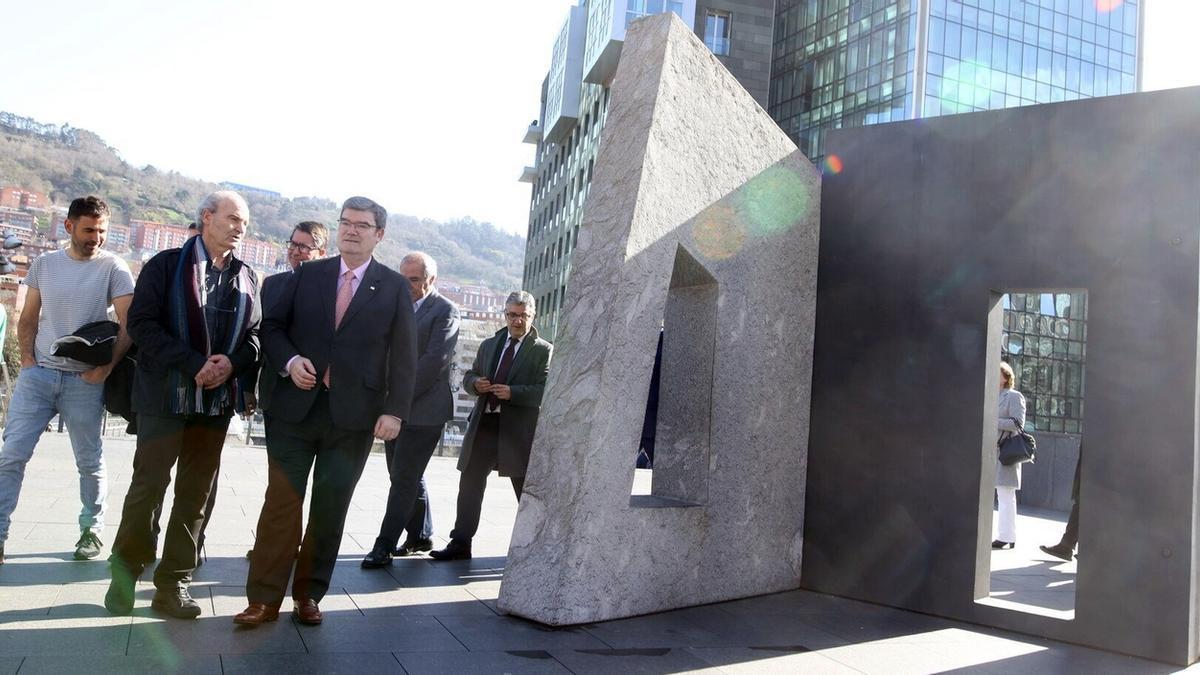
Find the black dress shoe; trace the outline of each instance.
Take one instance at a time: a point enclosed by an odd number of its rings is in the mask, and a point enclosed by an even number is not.
[[[430,552],[431,559],[442,561],[468,559],[472,558],[470,543],[457,540],[451,540],[449,544],[443,549]]]
[[[361,567],[367,569],[381,568],[392,564],[393,556],[388,548],[376,545],[372,550],[361,562]]]
[[[414,539],[405,541],[401,546],[396,548],[394,555],[398,557],[404,557],[413,555],[422,552],[427,552],[432,551],[433,545],[431,539]]]
[[[1011,549],[1015,548],[1015,542],[1008,542],[1000,540],[994,540],[991,545],[992,549],[1000,550],[1003,549]]]
[[[173,588],[157,589],[151,604],[152,609],[159,611],[175,618],[184,619],[196,619],[201,613],[201,608],[190,595],[187,587],[181,585]]]

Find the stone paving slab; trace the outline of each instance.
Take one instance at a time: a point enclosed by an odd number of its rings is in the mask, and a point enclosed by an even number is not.
[[[20,675],[40,674],[51,675],[61,675],[65,673],[119,673],[131,675],[157,675],[165,673],[183,673],[201,675],[220,675],[222,671],[222,657],[218,655],[201,655],[197,656],[172,654],[127,656],[97,656],[84,653],[70,653],[72,654],[33,656],[26,658],[19,671]]]
[[[463,673],[500,675],[509,673],[556,674],[571,673],[563,665],[547,652],[538,650],[514,650],[510,651],[483,651],[417,654],[408,653],[398,654],[397,657],[409,675],[459,674]]]
[[[578,627],[554,628],[511,616],[472,617],[468,616],[443,616],[438,619],[469,651],[577,649],[599,649],[611,646]]]
[[[687,672],[692,673],[716,673],[721,672],[709,663],[686,650],[673,648],[656,648],[652,649],[601,649],[579,650],[555,650],[550,653],[571,672],[581,675],[605,675],[609,673],[640,674]]]
[[[572,628],[555,629],[495,612],[516,503],[507,480],[491,479],[485,509],[490,509],[475,545],[475,559],[441,563],[422,555],[396,560],[390,568],[363,571],[358,563],[373,543],[388,484],[382,456],[372,456],[353,502],[357,532],[346,532],[329,594],[322,603],[326,623],[319,627],[296,625],[286,608],[279,621],[252,629],[234,627],[230,618],[245,606],[246,550],[251,546],[266,475],[263,449],[229,443],[224,452],[223,482],[206,548],[208,560],[196,573],[192,589],[205,614],[195,622],[167,619],[150,610],[153,566],[139,580],[133,617],[113,617],[101,606],[109,578],[106,561],[72,561],[78,506],[73,459],[65,436],[49,433],[27,469],[27,482],[7,547],[9,562],[0,567],[0,673],[77,672],[106,673],[240,672],[579,673],[767,673],[1042,672],[1164,673],[1178,670],[1166,665],[802,590]],[[994,554],[994,594],[1065,596],[1045,588],[1074,570],[1074,564],[1039,559],[1035,544],[1062,531],[1052,514],[1022,512],[1019,548]],[[436,544],[441,545],[452,525],[458,476],[453,458],[434,458],[427,476],[433,502]],[[110,490],[105,544],[112,542],[128,482],[132,442],[108,439]]]
[[[692,649],[686,650],[714,668],[711,672],[727,673],[741,675],[791,675],[797,673],[812,673],[820,675],[856,675],[863,672],[850,667],[820,653],[803,649],[763,648],[738,648]],[[886,670],[879,672],[891,672]]]
[[[436,617],[420,616],[404,616],[370,617],[334,614],[326,616],[325,622],[320,626],[298,626],[306,648],[310,653],[333,652],[425,652],[466,651],[465,647]]]
[[[242,674],[255,675],[274,672],[287,673],[291,675],[324,675],[344,673],[352,673],[356,675],[382,673],[405,673],[400,663],[392,653],[378,653],[262,654],[225,655],[220,658],[224,675]]]

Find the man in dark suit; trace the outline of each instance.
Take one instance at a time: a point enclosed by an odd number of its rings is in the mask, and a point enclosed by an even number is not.
[[[290,269],[267,277],[263,280],[260,295],[264,316],[268,307],[281,297],[293,272],[306,262],[325,257],[328,240],[328,230],[324,224],[314,221],[302,221],[295,226],[287,245],[287,261]],[[266,408],[277,382],[281,378],[280,369],[273,366],[264,353],[260,371],[247,378],[244,389],[245,413],[251,416],[258,407]],[[209,500],[208,512],[211,513],[216,493],[216,482]],[[199,534],[202,547],[208,520]],[[250,558],[252,551],[247,551],[246,558]],[[264,427],[269,423],[264,417]]]
[[[323,618],[318,604],[327,591],[337,557],[351,497],[368,458],[373,439],[394,440],[410,410],[416,364],[414,321],[408,284],[401,275],[371,258],[373,250],[384,236],[387,214],[384,208],[366,197],[351,197],[343,205],[337,228],[339,256],[305,264],[293,273],[282,294],[268,310],[263,332],[268,357],[290,376],[278,381],[265,412],[270,420],[266,441],[270,472],[247,580],[248,607],[234,618],[235,623],[252,626],[276,619],[294,569],[291,587],[295,617],[300,623],[319,624]],[[310,471],[313,476],[313,492],[307,527],[302,530],[303,502]]]
[[[176,618],[195,619],[202,611],[189,594],[188,585],[197,562],[198,533],[207,516],[205,505],[217,473],[226,432],[240,395],[238,376],[259,367],[259,294],[256,274],[233,255],[248,226],[249,213],[245,200],[235,192],[223,191],[206,196],[199,208],[199,235],[189,238],[182,248],[165,250],[148,261],[139,276],[129,314],[129,331],[139,349],[133,388],[133,406],[138,416],[138,432],[132,479],[110,558],[112,580],[105,598],[106,609],[118,615],[131,613],[136,579],[155,555],[155,509],[161,504],[172,467],[177,466],[173,507],[167,523],[163,554],[154,574],[156,591],[151,607]]]
[[[360,564],[365,568],[378,568],[391,564],[394,550],[399,556],[432,550],[428,498],[422,476],[440,439],[446,422],[453,418],[454,410],[450,378],[459,328],[458,308],[436,291],[437,266],[433,258],[422,252],[413,252],[401,259],[400,271],[410,284],[416,324],[418,360],[411,413],[397,439],[386,444],[387,457],[391,479],[387,508],[380,531],[372,550]],[[396,548],[402,528],[409,533],[402,548]]]
[[[282,296],[285,288],[294,271],[306,262],[325,257],[328,240],[328,230],[322,223],[311,221],[304,221],[297,224],[290,236],[287,246],[287,259],[290,269],[267,277],[263,280],[261,292],[261,303],[264,315],[269,307]],[[254,393],[255,386],[249,387],[247,394],[247,408],[250,413],[257,407],[266,408],[277,381],[281,378],[279,373],[280,369],[271,364],[264,354],[261,371],[257,383],[257,394]]]
[[[472,367],[464,376],[464,388],[477,394],[477,401],[470,417],[458,465],[460,479],[455,527],[446,548],[430,553],[435,560],[471,559],[471,542],[478,528],[486,479],[493,469],[510,478],[518,500],[521,494],[552,353],[552,344],[538,337],[532,323],[535,313],[535,299],[526,291],[515,291],[508,296],[505,307],[506,327],[482,343]]]

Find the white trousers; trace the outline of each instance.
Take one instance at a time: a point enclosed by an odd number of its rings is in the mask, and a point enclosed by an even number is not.
[[[998,530],[997,539],[1006,542],[1016,542],[1016,522],[1017,510],[1016,487],[998,487],[996,489],[998,508]]]

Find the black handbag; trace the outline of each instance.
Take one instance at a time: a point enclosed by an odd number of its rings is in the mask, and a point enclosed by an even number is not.
[[[1001,464],[1005,466],[1011,466],[1026,462],[1033,463],[1036,457],[1036,439],[1018,426],[1018,431],[1012,434],[999,443],[999,452],[998,457]],[[1010,418],[1016,423],[1016,418]]]

